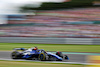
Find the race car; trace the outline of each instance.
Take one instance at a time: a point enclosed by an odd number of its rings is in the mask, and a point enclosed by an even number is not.
[[[12,49],[14,50],[11,54],[11,58],[14,59],[29,59],[34,60],[47,61],[62,61],[64,59],[69,60],[68,56],[67,55],[63,55],[62,52],[56,52],[56,54],[52,54],[54,53],[44,51],[44,49],[39,49],[36,47],[27,49],[23,48],[16,48]],[[20,51],[17,50],[22,50]]]

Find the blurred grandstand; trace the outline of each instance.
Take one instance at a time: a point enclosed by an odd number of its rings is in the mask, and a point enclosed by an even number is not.
[[[74,9],[76,8],[71,9],[55,10],[50,10],[38,11],[37,10],[36,15],[8,15],[8,24],[0,25],[0,37],[46,37],[63,38],[100,38],[100,28],[99,30],[100,26],[100,7],[88,7],[86,8],[80,8]]]

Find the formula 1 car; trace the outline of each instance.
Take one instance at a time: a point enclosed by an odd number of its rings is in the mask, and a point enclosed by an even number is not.
[[[52,52],[47,52],[42,49],[37,49],[37,47],[33,48],[28,48],[30,49],[21,48],[16,48],[12,49],[14,50],[11,54],[11,58],[14,59],[29,59],[34,60],[47,61],[62,61],[64,59],[69,60],[68,56],[67,55],[63,55],[62,52],[56,52],[56,54],[50,53]],[[20,50],[22,51],[17,51]]]

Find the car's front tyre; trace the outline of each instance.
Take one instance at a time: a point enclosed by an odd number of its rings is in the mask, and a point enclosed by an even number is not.
[[[44,53],[40,53],[39,55],[39,59],[40,61],[44,61],[46,56],[45,55]]]
[[[44,61],[48,60],[49,57],[48,56],[46,53],[40,53],[38,58],[39,58],[40,61]]]

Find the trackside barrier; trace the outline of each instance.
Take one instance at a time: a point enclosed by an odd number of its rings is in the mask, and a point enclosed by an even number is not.
[[[0,42],[3,43],[37,43],[50,44],[83,44],[86,45],[84,44],[95,45],[100,45],[100,38],[41,38],[27,37],[0,37]]]

